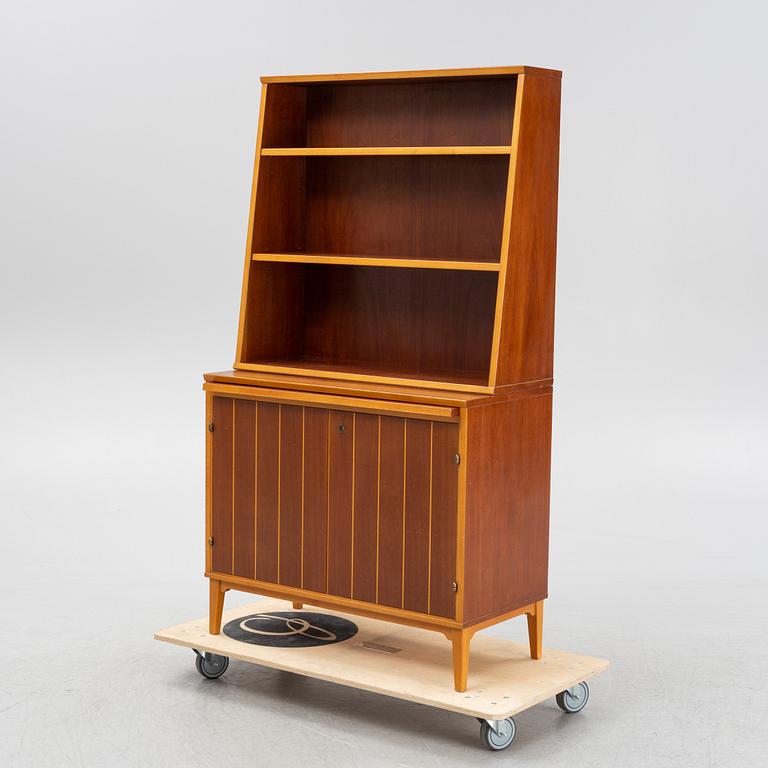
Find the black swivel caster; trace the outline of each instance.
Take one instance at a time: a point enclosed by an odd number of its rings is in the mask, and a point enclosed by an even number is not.
[[[195,649],[196,659],[195,663],[197,671],[204,677],[208,679],[216,679],[222,676],[227,669],[229,664],[229,658],[225,656],[208,653],[201,653]]]

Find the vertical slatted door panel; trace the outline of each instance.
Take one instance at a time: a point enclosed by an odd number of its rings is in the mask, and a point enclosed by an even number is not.
[[[301,587],[302,501],[303,407],[281,404],[280,411],[279,497],[278,514],[279,544],[279,583],[290,586]]]
[[[211,567],[214,572],[223,573],[232,573],[233,463],[233,400],[229,398],[213,397],[212,416],[214,425],[212,454],[211,531],[213,542],[211,553]]]
[[[329,414],[329,480],[328,543],[328,558],[327,562],[328,582],[327,590],[329,594],[347,597],[351,595],[352,518],[353,460],[353,449],[355,414],[348,412],[331,410]]]
[[[303,490],[303,541],[302,564],[302,587],[318,592],[325,592],[327,588],[326,564],[327,560],[328,492],[328,472],[329,410],[305,407],[304,413]]]
[[[376,602],[376,570],[378,491],[379,435],[379,415],[357,413],[355,417],[353,536],[353,560],[352,564],[353,582],[352,597],[358,600]]]
[[[450,588],[456,577],[456,561],[458,494],[458,467],[455,460],[458,449],[458,425],[447,423],[435,422],[432,426],[432,477],[430,541],[430,593],[429,610],[430,614],[451,618],[455,617],[456,593]]]
[[[377,602],[382,605],[401,608],[402,602],[404,475],[404,459],[405,419],[381,415],[380,424],[379,499],[379,524],[378,528],[379,540],[377,570]]]
[[[403,608],[424,613],[428,612],[429,545],[431,466],[431,422],[408,418],[406,422],[405,449],[405,459],[406,463],[405,480],[403,596]]]
[[[280,406],[272,403],[259,402],[258,407],[257,427],[256,486],[257,512],[256,517],[256,549],[255,572],[258,580],[276,583],[278,579],[278,502],[279,498],[278,465],[280,432],[279,428]]]
[[[233,428],[233,474],[232,481],[233,495],[233,574],[245,578],[254,578],[255,546],[255,524],[256,504],[255,493],[256,431],[257,403],[253,401],[234,399],[233,404],[234,411]]]

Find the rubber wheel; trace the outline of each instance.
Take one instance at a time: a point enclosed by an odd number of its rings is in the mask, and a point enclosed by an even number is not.
[[[195,663],[197,671],[204,677],[208,679],[217,679],[227,670],[229,663],[229,658],[225,656],[207,653],[203,655],[197,655]]]
[[[571,714],[581,711],[587,704],[589,697],[589,688],[586,682],[581,682],[572,687],[576,695],[571,694],[570,690],[566,690],[561,692],[556,695],[556,701],[558,706],[565,712]]]
[[[498,751],[505,749],[511,745],[516,735],[516,726],[515,721],[511,718],[507,718],[501,722],[500,729],[500,733],[496,733],[487,722],[481,720],[480,736],[483,743],[489,750]]]

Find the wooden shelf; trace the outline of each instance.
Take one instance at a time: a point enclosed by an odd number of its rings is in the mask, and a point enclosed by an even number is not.
[[[510,155],[511,146],[497,145],[495,146],[394,146],[372,147],[300,147],[278,148],[263,148],[261,152],[262,156],[374,156],[379,155],[388,156],[439,155]]]
[[[493,262],[449,260],[435,260],[410,257],[406,258],[393,258],[356,255],[337,255],[313,253],[253,253],[252,261],[278,263],[317,264],[380,267],[433,269],[498,272],[500,268],[499,263]]]
[[[361,381],[418,386],[425,388],[437,388],[444,389],[448,384],[452,390],[480,393],[487,393],[493,390],[488,386],[487,375],[483,372],[474,372],[451,370],[419,371],[401,367],[394,368],[382,363],[370,362],[366,364],[347,362],[329,363],[313,358],[294,357],[290,358],[267,358],[239,364],[239,368],[243,370],[294,375],[309,375],[322,378],[335,378],[351,381]]]

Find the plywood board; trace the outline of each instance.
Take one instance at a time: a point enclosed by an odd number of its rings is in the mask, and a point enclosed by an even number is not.
[[[155,639],[241,660],[481,718],[498,719],[509,717],[605,670],[610,663],[603,659],[546,649],[541,660],[531,660],[527,646],[480,633],[472,639],[468,690],[464,693],[454,692],[450,643],[438,633],[307,606],[308,611],[342,616],[358,625],[359,633],[346,641],[327,646],[303,648],[280,648],[252,645],[234,640],[223,634],[209,635],[207,617],[156,632]],[[222,626],[233,619],[251,614],[291,610],[291,603],[270,598],[225,611]],[[367,649],[363,643],[400,649],[396,654]]]

